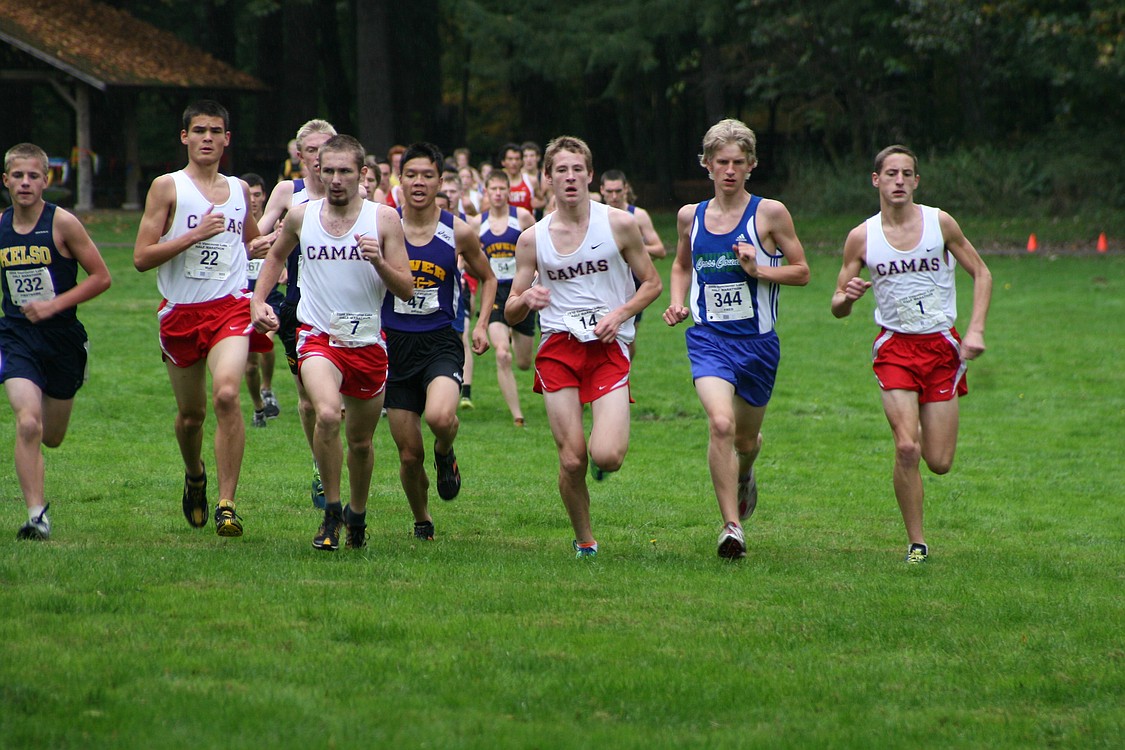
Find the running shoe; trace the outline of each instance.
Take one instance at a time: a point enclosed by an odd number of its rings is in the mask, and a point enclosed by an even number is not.
[[[608,478],[612,472],[606,471],[597,466],[591,459],[589,462],[591,477],[596,481],[601,482]]]
[[[260,393],[264,406],[265,418],[272,419],[278,417],[280,413],[280,407],[277,398],[272,390],[262,389]]]
[[[522,417],[515,417],[514,420],[514,426],[518,428],[525,428],[525,419]]]
[[[462,397],[459,402],[459,408],[463,410],[470,411],[474,409],[474,405],[471,399],[467,397]]]
[[[916,543],[912,543],[909,548],[905,558],[906,564],[918,564],[925,563],[928,557],[928,548],[926,544]]]
[[[35,518],[31,518],[25,523],[20,528],[17,532],[17,539],[23,540],[42,541],[48,541],[50,534],[50,523],[47,513],[49,506],[49,502]]]
[[[214,520],[217,535],[224,537],[240,537],[243,533],[241,517],[237,515],[233,501],[224,499],[217,504],[214,514]]]
[[[365,521],[366,513],[360,515],[354,514],[348,505],[344,511],[344,518],[346,529],[345,544],[346,548],[353,549],[361,549],[367,546],[367,527]]]
[[[332,513],[326,511],[321,525],[312,542],[314,548],[326,551],[336,551],[339,547],[340,528],[344,525],[342,512]]]
[[[416,539],[424,541],[433,541],[435,530],[432,521],[414,522],[413,534]]]
[[[573,547],[576,553],[576,559],[593,559],[597,556],[598,550],[598,546],[596,541],[589,545],[584,546],[579,544],[575,539],[573,542]]]
[[[738,486],[738,508],[740,520],[745,520],[752,516],[755,510],[758,499],[758,490],[755,473],[752,466],[747,476],[739,479]]]
[[[461,478],[455,454],[452,447],[447,455],[438,454],[435,446],[434,452],[435,466],[437,473],[437,490],[440,497],[446,501],[452,501],[458,494],[461,487]]]
[[[721,558],[730,559],[739,559],[746,556],[746,547],[742,527],[733,522],[728,522],[723,527],[718,538],[718,554]]]
[[[206,525],[208,518],[208,504],[206,496],[207,479],[205,470],[200,477],[192,478],[185,475],[182,505],[184,516],[192,527],[201,528]]]
[[[318,509],[324,510],[326,506],[326,501],[323,486],[318,471],[314,476],[311,485],[311,497],[313,506]]]
[[[267,425],[267,417],[264,410],[255,410],[251,422],[251,426],[255,428],[265,428]]]

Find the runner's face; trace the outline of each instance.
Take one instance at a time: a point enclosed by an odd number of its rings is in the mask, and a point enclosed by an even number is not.
[[[462,196],[460,187],[457,183],[451,182],[444,182],[440,191],[445,193],[451,205],[458,206],[460,203]]]
[[[506,180],[499,179],[497,180],[489,180],[488,185],[487,194],[490,205],[494,208],[501,209],[507,206],[509,199],[509,186]]]
[[[36,205],[41,199],[44,191],[47,186],[47,171],[41,161],[35,158],[16,158],[11,161],[9,169],[3,176],[4,184],[8,189],[15,204],[25,207]]]
[[[188,130],[181,132],[181,142],[188,147],[188,157],[190,162],[209,165],[216,163],[220,160],[225,148],[230,143],[230,133],[226,131],[222,117],[203,115],[196,115],[190,122]]]
[[[587,168],[583,155],[565,150],[557,152],[552,162],[549,177],[557,201],[563,204],[574,206],[589,200],[589,186],[592,180],[592,174]]]
[[[400,182],[405,199],[412,208],[423,209],[432,205],[440,186],[440,173],[438,167],[426,157],[412,158],[403,167]]]
[[[360,179],[360,169],[352,152],[329,150],[319,154],[319,166],[320,176],[325,186],[329,204],[335,206],[346,206],[358,195]]]
[[[915,170],[914,160],[907,154],[892,154],[884,160],[881,172],[873,174],[872,179],[873,184],[879,191],[881,200],[890,205],[909,205],[913,200],[913,194],[918,185],[919,178]]]
[[[523,151],[523,170],[530,173],[538,171],[539,155],[534,149],[528,149]]]
[[[511,176],[517,175],[521,171],[523,164],[523,160],[521,152],[516,150],[509,150],[504,154],[503,165],[504,170]]]
[[[627,209],[626,190],[623,180],[606,180],[601,187],[601,193],[607,205],[624,210]]]
[[[255,216],[261,216],[265,199],[263,187],[257,185],[249,188],[249,196],[251,213]]]
[[[312,133],[305,137],[301,144],[301,159],[304,169],[306,175],[313,174],[317,174],[320,147],[332,136],[326,133]]]
[[[375,202],[375,192],[377,188],[374,169],[365,165],[363,172],[363,181],[367,194],[366,199]]]
[[[749,160],[744,151],[736,144],[731,143],[723,146],[717,150],[708,162],[708,170],[715,183],[716,192],[731,194],[744,190],[744,185],[754,166]]]

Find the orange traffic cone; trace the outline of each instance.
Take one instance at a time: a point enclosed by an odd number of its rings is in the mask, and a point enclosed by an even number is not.
[[[1036,252],[1038,248],[1038,244],[1036,234],[1032,232],[1029,236],[1027,244],[1027,252],[1032,253]]]
[[[1097,242],[1096,248],[1097,252],[1102,253],[1106,253],[1108,249],[1108,244],[1106,235],[1103,231],[1099,236]]]

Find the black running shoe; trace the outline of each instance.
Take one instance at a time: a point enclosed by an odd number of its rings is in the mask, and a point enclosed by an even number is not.
[[[347,549],[361,549],[367,546],[367,527],[365,521],[365,513],[358,516],[352,512],[350,507],[345,507],[344,516],[346,530],[345,545]]]
[[[413,533],[415,538],[424,541],[433,541],[435,530],[432,521],[427,521],[423,522],[415,522]]]
[[[455,454],[452,447],[447,455],[442,456],[434,449],[435,466],[437,473],[437,488],[439,496],[446,501],[453,500],[459,493],[461,486],[461,479]]]
[[[312,542],[314,548],[326,551],[336,551],[339,547],[340,528],[344,525],[342,513],[334,513],[326,512],[322,523]]]
[[[233,502],[229,500],[221,500],[216,507],[214,514],[214,520],[217,535],[224,537],[240,537],[243,533],[243,528],[240,516],[237,515]]]
[[[183,513],[188,522],[192,527],[201,528],[207,524],[209,510],[206,496],[207,480],[205,469],[201,477],[190,478],[185,473],[185,478],[182,502]]]

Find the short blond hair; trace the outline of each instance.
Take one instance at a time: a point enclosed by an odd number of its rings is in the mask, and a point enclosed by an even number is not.
[[[327,121],[322,119],[312,119],[303,124],[297,131],[295,140],[299,150],[303,150],[304,141],[307,136],[317,133],[322,133],[331,136],[337,135],[337,132],[333,125]]]
[[[698,156],[701,166],[706,167],[717,151],[723,147],[732,144],[736,145],[742,150],[751,166],[756,165],[756,137],[753,131],[740,120],[729,118],[720,121],[707,130],[702,142],[702,153]]]
[[[11,162],[17,159],[38,159],[41,163],[44,174],[45,176],[49,169],[49,158],[46,152],[40,147],[34,144],[25,142],[16,145],[12,147],[5,153],[4,160],[4,172],[9,173]]]

